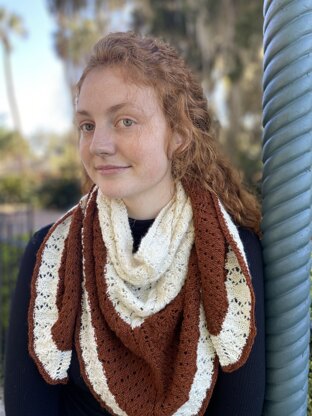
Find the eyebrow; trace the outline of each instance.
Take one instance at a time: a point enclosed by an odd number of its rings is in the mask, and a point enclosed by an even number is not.
[[[124,103],[120,103],[112,106],[106,111],[110,114],[113,114],[120,110],[121,109],[129,105],[131,103],[127,102],[122,102]],[[76,113],[77,115],[81,115],[90,116],[90,114],[88,111],[81,109],[83,110],[79,110],[77,109]]]

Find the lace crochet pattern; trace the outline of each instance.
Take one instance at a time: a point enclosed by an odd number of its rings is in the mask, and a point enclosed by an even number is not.
[[[196,184],[178,183],[175,197],[163,208],[142,240],[137,253],[132,253],[133,243],[126,208],[121,200],[109,200],[95,187],[90,194],[53,226],[39,250],[32,282],[32,293],[29,311],[29,351],[46,381],[53,384],[66,382],[72,348],[77,350],[82,376],[96,399],[113,415],[124,416],[179,416],[204,415],[216,381],[219,363],[225,371],[232,371],[243,365],[247,359],[256,333],[254,318],[254,297],[247,263],[237,229],[217,198]]]
[[[126,208],[120,201],[109,201],[99,192],[97,196],[97,203],[102,236],[107,252],[105,275],[107,286],[107,293],[114,307],[124,321],[134,328],[142,324],[147,317],[161,310],[177,296],[183,285],[186,277],[190,252],[194,239],[194,231],[192,221],[192,210],[182,186],[178,184],[176,195],[160,212],[146,236],[144,236],[137,252],[133,254],[132,250],[133,242],[129,226]]]

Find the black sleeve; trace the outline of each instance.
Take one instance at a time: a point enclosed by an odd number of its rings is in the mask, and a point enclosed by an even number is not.
[[[219,374],[213,394],[207,411],[205,416],[261,416],[264,400],[265,378],[265,342],[264,319],[264,301],[263,278],[262,253],[260,243],[256,235],[245,229],[239,229],[240,234],[244,247],[252,278],[256,301],[256,309],[255,313],[256,321],[257,333],[254,344],[249,357],[244,366],[237,370],[231,373],[225,373],[220,369]]]
[[[30,285],[37,252],[47,232],[49,227],[45,227],[33,236],[26,249],[22,260],[14,296],[12,301],[10,317],[10,322],[6,347],[5,378],[5,384],[4,393],[6,416],[58,416],[59,396],[60,386],[56,386],[48,385],[41,376],[28,352],[28,319],[27,319],[30,296]]]

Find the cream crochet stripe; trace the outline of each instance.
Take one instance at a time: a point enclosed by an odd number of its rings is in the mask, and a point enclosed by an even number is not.
[[[201,303],[199,314],[199,327],[200,335],[197,347],[197,358],[196,360],[197,370],[195,374],[188,399],[173,416],[186,416],[197,415],[202,406],[203,402],[205,399],[208,391],[211,386],[213,381],[215,358],[216,354],[209,336],[203,305]]]
[[[189,255],[194,239],[194,230],[192,222],[192,208],[182,186],[178,184],[175,198],[164,207],[157,217],[147,234],[142,240],[137,253],[132,254],[133,242],[129,226],[126,208],[121,201],[110,201],[99,192],[97,199],[102,236],[107,249],[107,262],[105,272],[108,289],[107,293],[122,319],[133,328],[141,325],[145,319],[165,307],[180,291],[184,283],[187,272]],[[87,376],[94,392],[109,406],[116,415],[127,416],[117,403],[114,395],[109,389],[105,372],[97,353],[97,343],[92,323],[92,314],[88,299],[88,294],[84,284],[83,288],[82,313],[80,333],[80,346]],[[201,304],[199,314],[199,328],[200,336],[197,348],[197,369],[193,382],[188,400],[175,412],[173,416],[183,416],[196,415],[200,409],[212,382],[215,354],[208,332],[203,306]]]
[[[52,328],[58,318],[59,314],[56,301],[58,286],[58,272],[60,267],[64,245],[66,239],[69,231],[71,220],[71,216],[67,214],[64,219],[59,222],[50,235],[47,241],[42,255],[42,259],[36,283],[36,297],[34,301],[33,314],[33,320],[35,323],[33,330],[33,348],[36,355],[35,359],[39,361],[47,374],[47,376],[53,383],[67,379],[67,371],[69,367],[71,359],[72,351],[61,351],[57,346],[52,336]]]
[[[115,308],[123,320],[130,325],[132,329],[141,325],[146,318],[161,310],[175,298],[183,286],[187,273],[189,256],[194,240],[194,228],[192,222],[192,207],[180,182],[177,186],[176,195],[160,212],[146,235],[142,239],[138,251],[134,254],[132,253],[133,241],[130,230],[126,207],[121,201],[110,200],[106,198],[99,191],[97,201],[102,237],[107,250],[107,260],[105,273],[108,289],[107,293]]]
[[[82,355],[85,365],[86,374],[90,384],[95,394],[99,396],[103,402],[107,404],[117,416],[128,416],[126,412],[120,408],[113,393],[109,389],[106,375],[101,362],[98,356],[96,339],[92,323],[92,315],[87,292],[84,286],[84,293],[82,303],[82,313],[80,333],[80,346]],[[196,360],[197,368],[190,391],[189,398],[172,416],[186,416],[197,415],[201,408],[208,391],[212,384],[214,371],[215,352],[208,331],[203,307],[201,304],[199,314],[199,326],[200,336],[197,348],[197,358]]]
[[[136,253],[132,253],[133,242],[125,205],[119,200],[111,200],[105,197],[95,187],[93,193],[97,192],[96,202],[102,238],[106,249],[106,263],[104,273],[107,290],[106,294],[122,321],[133,330],[139,328],[149,318],[161,311],[175,299],[183,288],[188,271],[190,253],[194,243],[194,231],[192,205],[181,183],[177,183],[176,196],[163,208],[142,240]],[[227,248],[224,266],[226,272],[225,283],[228,308],[219,333],[215,336],[209,333],[203,302],[199,303],[198,318],[199,337],[197,345],[196,368],[187,400],[171,416],[189,416],[201,414],[202,408],[208,394],[216,379],[216,358],[220,361],[221,366],[230,371],[240,365],[247,341],[252,330],[251,323],[253,295],[247,278],[249,273],[245,253],[236,227],[220,202],[218,202],[219,215],[222,220],[223,233],[229,236],[230,244]],[[71,351],[61,350],[56,344],[52,335],[52,329],[59,316],[57,303],[59,274],[65,243],[69,233],[72,217],[72,210],[56,223],[46,239],[41,255],[41,260],[34,285],[30,320],[33,328],[30,350],[41,372],[48,382],[53,384],[66,381],[71,358]],[[86,272],[83,266],[80,328],[78,328],[77,337],[85,374],[89,386],[94,395],[117,416],[130,416],[121,406],[109,386],[105,368],[99,356],[97,338],[93,323],[93,314],[86,282]],[[87,212],[86,197],[80,203],[83,211]]]
[[[233,250],[229,247],[226,260],[225,267],[227,271],[226,288],[229,307],[223,323],[220,333],[216,336],[211,335],[211,340],[219,358],[220,363],[222,367],[226,367],[238,361],[241,355],[242,350],[246,342],[246,336],[249,332],[250,324],[251,305],[252,305],[251,293],[244,275],[241,269],[238,259]],[[224,208],[220,201],[218,201],[226,225],[233,239],[233,245],[236,245],[237,249],[240,253],[245,263],[245,266],[248,270],[248,265],[242,243],[240,239],[238,231],[231,218]]]
[[[81,324],[79,336],[81,353],[84,363],[86,375],[93,390],[114,412],[116,414],[120,416],[128,416],[119,406],[114,396],[111,392],[108,386],[106,374],[98,355],[96,338],[92,322],[92,315],[87,291],[85,287],[85,279],[84,277],[83,287]]]

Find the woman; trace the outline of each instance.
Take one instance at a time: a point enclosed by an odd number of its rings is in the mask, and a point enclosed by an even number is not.
[[[254,198],[243,189],[236,174],[219,152],[211,128],[211,121],[201,87],[183,61],[170,46],[158,40],[129,33],[115,33],[107,36],[98,42],[77,86],[76,120],[80,133],[80,157],[94,185],[89,194],[53,226],[40,230],[29,243],[22,265],[12,309],[7,355],[5,396],[7,416],[121,415],[126,416],[166,415],[256,416],[261,414],[264,391],[264,361],[263,302],[260,246],[256,234],[259,224],[259,212]]]

